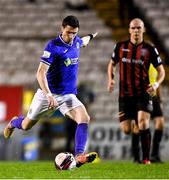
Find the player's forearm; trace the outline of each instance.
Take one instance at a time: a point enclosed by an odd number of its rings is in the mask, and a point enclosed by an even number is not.
[[[155,83],[150,86],[154,89],[152,90],[156,91],[159,87],[159,86],[163,81],[165,77],[165,71],[163,65],[160,65],[160,66],[156,68],[158,72],[158,75]]]
[[[42,89],[42,90],[45,94],[46,95],[50,95],[51,93],[50,89],[49,88],[46,76],[46,74],[42,73],[37,73],[37,76],[36,76],[41,89]]]
[[[165,71],[163,65],[161,65],[157,68],[158,74],[156,82],[160,85],[163,81],[165,77]]]
[[[162,71],[161,69],[158,73],[157,79],[157,83],[160,85],[163,81],[165,77],[165,74],[164,67]]]
[[[113,64],[111,59],[108,65],[107,72],[109,82],[110,81],[114,79],[114,70],[115,66],[114,68]]]
[[[42,62],[39,64],[39,65],[36,76],[37,79],[41,89],[42,89],[45,94],[46,95],[52,96],[50,95],[52,95],[50,90],[48,84],[46,76],[47,72],[49,68],[49,66]]]

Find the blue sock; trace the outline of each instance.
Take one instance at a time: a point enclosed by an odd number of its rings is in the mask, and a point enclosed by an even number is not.
[[[75,140],[75,155],[79,154],[84,153],[85,148],[87,140],[88,132],[88,124],[86,123],[80,123],[82,124],[78,124],[76,129]]]
[[[11,123],[12,127],[20,129],[22,129],[22,122],[24,118],[24,116],[19,116],[19,117],[11,121]]]

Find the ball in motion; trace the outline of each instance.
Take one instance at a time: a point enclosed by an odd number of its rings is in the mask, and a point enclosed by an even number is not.
[[[56,155],[55,160],[55,165],[56,169],[63,170],[68,170],[72,169],[76,167],[76,161],[73,155],[74,154],[72,154],[68,152],[61,152],[63,153],[58,153],[60,154]]]

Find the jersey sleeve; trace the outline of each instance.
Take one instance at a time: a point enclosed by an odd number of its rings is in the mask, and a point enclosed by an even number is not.
[[[152,50],[152,57],[151,61],[153,65],[155,68],[162,64],[162,61],[160,57],[157,49],[153,47]]]
[[[83,47],[83,43],[82,39],[78,36],[76,37],[80,47],[81,49]]]
[[[118,44],[115,44],[113,48],[113,52],[111,56],[112,61],[116,64],[117,63],[119,62],[119,58],[118,49]]]
[[[41,57],[41,62],[42,62],[50,66],[50,65],[54,60],[54,55],[52,49],[52,42],[49,42],[44,49],[43,54]]]

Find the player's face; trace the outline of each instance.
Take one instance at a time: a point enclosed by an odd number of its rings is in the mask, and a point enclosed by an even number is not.
[[[62,27],[62,37],[65,42],[70,43],[73,41],[78,32],[79,28],[77,27],[78,28],[74,28],[70,26],[65,26],[67,27]]]
[[[135,43],[138,44],[136,43],[141,43],[143,40],[143,34],[145,31],[144,24],[141,20],[137,19],[136,19],[132,21],[131,22],[129,28],[130,38],[131,42]]]

